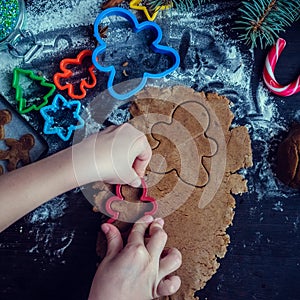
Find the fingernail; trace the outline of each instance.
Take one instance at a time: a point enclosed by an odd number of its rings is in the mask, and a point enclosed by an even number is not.
[[[102,223],[101,228],[104,234],[107,234],[109,232],[110,228],[107,224],[103,224]]]
[[[153,222],[153,217],[151,215],[147,215],[143,217],[142,220],[143,221],[147,223],[150,222],[148,223]]]
[[[164,225],[164,220],[161,218],[156,218],[154,221],[158,223],[163,227]]]
[[[136,179],[131,183],[130,184],[131,186],[136,187],[136,188],[141,186],[141,180],[142,179],[138,178]]]

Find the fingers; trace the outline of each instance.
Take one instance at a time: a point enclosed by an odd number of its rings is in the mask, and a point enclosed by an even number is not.
[[[160,282],[157,288],[157,297],[166,296],[172,295],[173,294],[177,292],[180,287],[181,283],[181,281],[179,277],[177,276],[169,276],[171,277],[167,277],[160,281]]]
[[[154,221],[151,225],[149,230],[150,238],[147,243],[146,247],[150,255],[154,258],[159,259],[166,244],[167,240],[167,235],[165,231],[163,229],[164,221],[159,218],[154,220]]]
[[[182,256],[179,250],[175,248],[171,248],[167,250],[164,257],[162,259],[161,257],[159,268],[161,278],[163,278],[175,271],[181,266],[182,262]]]
[[[143,177],[146,168],[151,158],[152,152],[151,148],[149,144],[145,135],[130,124],[126,123],[114,129],[113,135],[110,156],[112,159],[112,169],[113,169],[118,182],[128,184],[138,188],[141,184],[141,177]]]
[[[107,251],[106,256],[112,258],[116,256],[123,248],[123,241],[119,230],[118,229],[118,228],[111,224],[105,223],[100,227],[106,236],[107,242]]]
[[[136,188],[140,187],[142,183],[141,184],[141,179],[134,170],[133,168],[130,173],[127,178],[128,179],[125,183],[131,186]]]
[[[149,225],[153,220],[153,217],[149,215],[143,217],[135,223],[129,235],[127,244],[143,244],[144,246],[144,239],[146,231]]]
[[[142,136],[136,144],[136,150],[135,157],[136,155],[133,165],[133,167],[138,176],[143,177],[145,173],[146,168],[149,163],[151,159],[152,154],[152,150],[145,136]]]
[[[144,133],[138,130],[130,124],[127,123],[122,125],[119,129],[120,133],[122,133],[122,138],[126,133],[126,139],[131,142],[129,156],[131,157],[132,165],[134,169],[138,176],[143,177],[145,170],[147,166],[150,161],[152,154],[152,150]]]
[[[134,187],[139,187],[141,184],[141,177],[143,177],[145,173],[146,168],[150,161],[152,154],[152,150],[145,135],[141,135],[140,136],[141,132],[139,132],[138,137],[135,141],[130,151],[130,155],[133,162],[132,167],[133,174],[132,175],[132,180],[129,180],[129,184]]]

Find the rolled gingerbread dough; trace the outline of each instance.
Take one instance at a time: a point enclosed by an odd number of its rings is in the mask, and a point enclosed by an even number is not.
[[[153,155],[146,173],[146,181],[148,185],[148,195],[156,199],[159,207],[157,216],[165,218],[165,229],[169,235],[167,247],[176,247],[181,251],[183,258],[183,263],[181,267],[176,273],[181,277],[182,283],[180,290],[173,296],[161,298],[171,300],[194,299],[194,292],[203,288],[208,280],[215,274],[219,266],[218,258],[223,258],[230,240],[226,230],[231,225],[234,216],[235,200],[232,194],[241,194],[247,191],[247,181],[240,175],[236,173],[239,169],[252,166],[252,157],[250,137],[246,128],[242,126],[231,128],[233,115],[229,107],[230,101],[226,98],[216,94],[207,94],[196,92],[190,88],[182,86],[176,86],[171,88],[158,88],[150,87],[137,94],[131,106],[130,111],[132,116],[131,123],[146,134],[153,150]],[[143,213],[141,206],[131,209],[119,208],[122,221],[117,220],[115,224],[126,234],[131,225],[125,221],[139,218]],[[97,191],[95,198],[95,204],[101,209],[113,188],[99,183],[94,186]],[[136,189],[124,186],[124,192],[126,200],[138,202],[139,193]],[[100,256],[105,254],[105,238],[100,232],[97,249]]]

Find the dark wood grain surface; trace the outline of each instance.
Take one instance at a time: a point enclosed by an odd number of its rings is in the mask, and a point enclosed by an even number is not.
[[[268,153],[270,164],[273,165],[278,144],[286,134],[287,129],[300,111],[300,92],[299,94],[286,98],[275,96],[270,100],[276,103],[279,116],[285,126],[269,141],[252,140],[254,168],[247,173],[247,178],[251,187],[249,193],[236,197],[237,202],[233,226],[228,230],[231,240],[226,257],[220,261],[221,265],[218,271],[208,283],[204,290],[197,293],[202,299],[221,300],[232,299],[282,299],[293,300],[300,299],[300,230],[300,193],[277,184],[283,191],[283,196],[277,191],[268,190],[268,185],[261,182],[256,168],[265,157],[261,156]],[[65,299],[80,300],[87,299],[89,289],[96,267],[97,260],[95,252],[96,237],[100,226],[100,217],[92,211],[90,204],[79,191],[68,192],[64,200],[67,204],[63,209],[62,217],[52,217],[48,210],[47,217],[33,223],[29,221],[30,215],[22,219],[0,234],[0,300],[61,300]],[[300,74],[300,21],[291,27],[282,36],[287,40],[287,45],[277,65],[276,78],[283,84],[289,83]],[[262,79],[262,71],[267,50],[255,49],[254,54],[254,65],[251,84],[255,92]],[[258,201],[256,188],[264,189],[264,199]],[[71,240],[71,244],[63,245],[65,236]],[[227,1],[236,9],[238,1]],[[269,125],[271,132],[273,127],[272,121]],[[267,151],[261,151],[262,147],[267,147]],[[247,123],[246,117],[240,123]],[[27,1],[27,5],[31,5],[31,1]],[[58,205],[64,206],[59,201]],[[64,251],[60,252],[64,245]],[[182,32],[178,37],[180,40]]]

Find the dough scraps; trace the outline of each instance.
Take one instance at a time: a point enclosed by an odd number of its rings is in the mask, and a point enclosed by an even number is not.
[[[226,230],[232,222],[234,216],[235,200],[232,194],[241,194],[247,192],[247,181],[236,172],[242,168],[252,167],[252,155],[250,138],[246,127],[242,126],[231,128],[233,115],[229,108],[230,101],[223,96],[196,92],[190,88],[182,86],[176,86],[171,88],[158,88],[150,87],[137,94],[131,106],[130,110],[132,117],[130,121],[134,126],[146,134],[153,150],[153,155],[146,173],[146,179],[148,186],[148,195],[157,199],[159,209],[156,216],[165,218],[165,229],[169,236],[167,247],[176,247],[181,251],[183,258],[183,263],[181,267],[176,273],[181,277],[182,283],[180,290],[174,295],[161,298],[171,300],[194,299],[194,292],[203,288],[208,280],[215,274],[219,266],[217,259],[224,257],[230,240]],[[103,212],[103,205],[113,187],[98,183],[93,186],[97,191],[95,198],[95,205]],[[99,256],[103,257],[105,250],[105,237],[99,232],[97,248]],[[131,224],[119,221],[114,222],[126,236]],[[127,187],[126,198],[138,198],[134,188]],[[137,219],[142,213],[135,211]],[[125,214],[124,222],[128,216]]]

